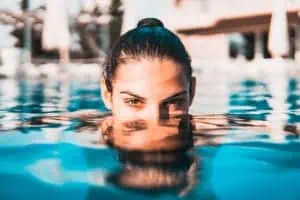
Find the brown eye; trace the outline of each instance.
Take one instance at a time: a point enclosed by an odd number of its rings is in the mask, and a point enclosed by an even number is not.
[[[128,98],[130,99],[126,99],[125,98],[124,103],[130,106],[135,107],[141,106],[143,102],[141,100],[134,98]]]

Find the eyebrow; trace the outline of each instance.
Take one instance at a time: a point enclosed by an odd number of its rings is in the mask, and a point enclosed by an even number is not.
[[[167,102],[177,97],[187,94],[187,91],[184,90],[184,91],[179,92],[169,97],[164,100],[163,101],[163,102]]]
[[[127,91],[121,91],[120,94],[126,94],[137,98],[142,100],[146,100],[146,98],[140,96],[131,92]]]
[[[187,91],[185,90],[180,92],[179,92],[163,100],[162,102],[166,102],[171,100],[182,95],[188,94],[187,93]],[[126,94],[137,98],[145,101],[147,99],[144,97],[142,97],[129,91],[121,91],[120,94]]]

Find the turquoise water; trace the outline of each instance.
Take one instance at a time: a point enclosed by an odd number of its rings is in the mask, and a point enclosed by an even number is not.
[[[197,146],[188,155],[189,159],[184,158],[176,169],[172,166],[136,163],[132,168],[125,169],[125,164],[120,161],[119,151],[106,147],[98,142],[99,136],[93,127],[86,127],[76,120],[60,124],[59,123],[27,125],[23,123],[35,117],[85,109],[95,109],[103,112],[107,111],[101,101],[98,81],[70,81],[66,82],[52,81],[28,81],[0,80],[0,199],[76,199],[80,200],[89,199],[172,199],[176,198],[201,199],[300,199],[300,140],[292,134],[285,137],[280,142],[272,140],[272,135],[267,132],[236,132],[229,130],[217,143]],[[268,83],[251,79],[242,80],[237,82],[227,82],[228,88],[225,98],[228,113],[253,119],[265,120],[276,115],[275,108],[279,110],[286,123],[297,125],[300,121],[300,78],[292,78],[286,81],[286,89],[284,95],[284,109],[273,107],[269,100],[279,97],[271,93]],[[157,187],[146,191],[137,187],[122,187],[115,180],[107,178],[120,172],[133,169],[133,176],[142,179],[138,174],[151,177],[147,171],[148,169],[160,170],[161,176],[166,176],[171,174],[184,180],[196,179],[195,184],[190,181],[174,189],[161,189]],[[216,101],[206,101],[206,112],[214,111]],[[205,99],[215,99],[213,95],[201,93],[197,96],[198,100]],[[197,163],[196,172],[190,176],[187,174],[193,163]],[[183,194],[182,193],[189,185],[193,186]],[[201,102],[193,107],[194,111]]]

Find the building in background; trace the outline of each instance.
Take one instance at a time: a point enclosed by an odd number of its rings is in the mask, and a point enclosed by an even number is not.
[[[187,47],[193,58],[204,60],[222,60],[230,58],[243,57],[250,60],[260,55],[268,59],[270,55],[267,49],[268,37],[273,0],[254,0],[250,2],[247,0],[226,0],[222,1],[216,0],[155,0],[151,1],[147,0],[65,0],[68,9],[72,43],[70,49],[70,55],[71,59],[83,59],[88,60],[105,56],[107,51],[120,34],[136,26],[137,22],[144,17],[157,17],[161,19],[167,27],[178,33]],[[20,0],[5,0],[0,2],[0,23],[8,25],[0,25],[0,36],[3,42],[0,44],[0,48],[5,48],[14,46],[23,48],[24,44],[24,19],[20,12],[21,11]],[[32,41],[31,46],[32,55],[35,60],[54,59],[58,57],[57,52],[53,51],[43,51],[41,43],[41,32],[44,24],[45,4],[46,0],[30,0],[30,19],[32,23],[31,38]],[[300,11],[300,0],[287,0],[289,13],[289,35],[290,51],[288,57],[294,58],[299,44],[298,11]]]
[[[225,59],[229,57],[234,58],[241,56],[245,56],[249,60],[258,57],[270,58],[270,54],[267,47],[268,41],[268,35],[273,8],[275,0],[266,0],[262,1],[256,0],[250,2],[245,0],[228,0],[224,1],[212,0],[178,0],[179,4],[172,14],[173,29],[183,34],[182,38],[186,41],[193,56],[202,59]],[[297,13],[300,11],[300,0],[283,0],[287,5],[287,10],[289,29],[289,37],[290,49],[287,57],[294,58],[299,45],[300,31],[298,30],[300,20]],[[177,13],[181,13],[179,17]]]

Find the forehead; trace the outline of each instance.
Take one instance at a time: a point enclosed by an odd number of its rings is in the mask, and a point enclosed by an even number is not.
[[[114,79],[114,84],[118,85],[127,86],[132,84],[136,84],[136,87],[140,87],[144,86],[148,87],[152,86],[165,84],[165,86],[175,85],[180,86],[184,86],[187,81],[183,71],[182,67],[178,64],[169,59],[161,59],[157,58],[153,59],[149,58],[143,58],[139,60],[133,60],[129,61],[125,64],[122,64],[117,68]]]
[[[140,58],[142,59],[134,60],[128,60],[126,63],[122,64],[117,68],[116,75],[120,77],[117,78],[123,78],[130,79],[131,77],[135,78],[135,75],[138,74],[143,77],[146,77],[150,75],[157,75],[157,71],[163,74],[167,77],[167,75],[172,76],[177,75],[175,74],[181,73],[181,66],[169,59],[151,58]],[[166,72],[168,73],[163,73]]]

